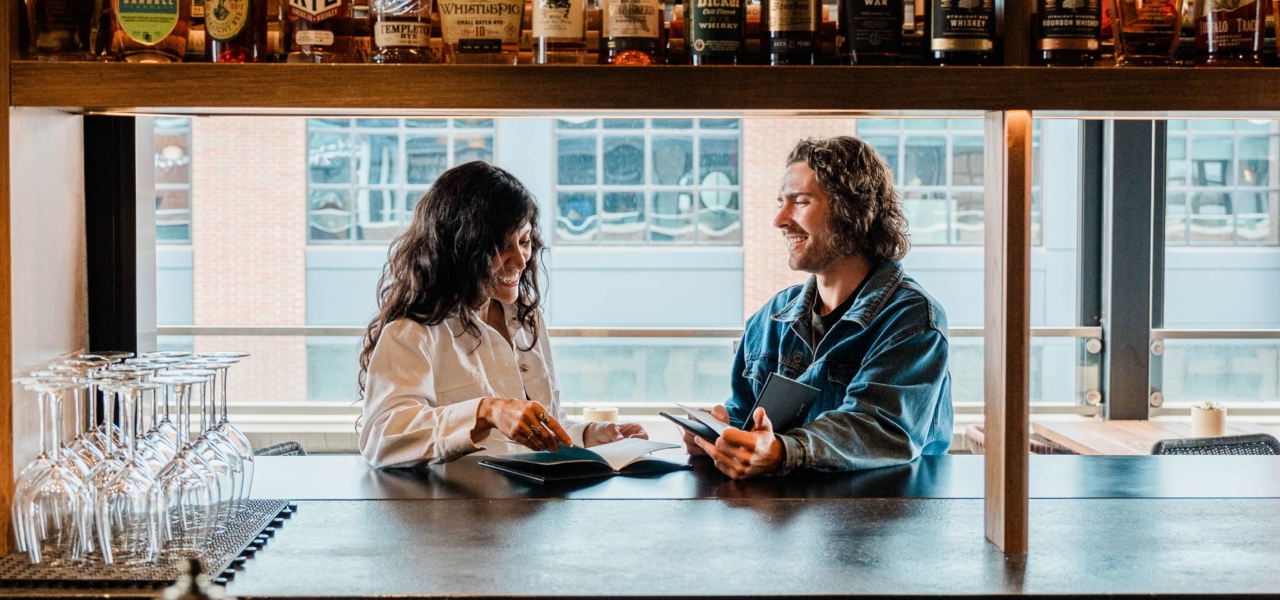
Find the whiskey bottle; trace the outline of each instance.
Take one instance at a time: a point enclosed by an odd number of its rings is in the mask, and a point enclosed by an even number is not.
[[[372,23],[372,50],[371,63],[431,63],[429,48],[431,28],[430,18],[432,6],[431,0],[370,0],[370,7]]]
[[[1266,14],[1266,4],[1261,0],[1199,0],[1195,5],[1195,44],[1198,66],[1261,66]]]
[[[184,0],[113,0],[113,22],[112,51],[118,60],[129,62],[181,62],[185,53],[190,19],[190,3]]]
[[[820,53],[821,0],[762,0],[762,29],[761,45],[764,58],[770,65],[814,65],[816,55]]]
[[[97,29],[95,19],[101,6],[100,0],[27,0],[26,7],[29,44],[29,57],[40,60],[59,61],[65,60],[80,61],[90,58],[94,48],[94,39]]]
[[[743,62],[745,47],[746,13],[745,0],[686,0],[685,13],[686,50],[693,65],[733,65]]]
[[[887,65],[896,63],[902,54],[904,4],[902,0],[843,0],[841,6],[841,22],[849,64],[860,65]]]
[[[266,62],[268,57],[267,40],[267,0],[207,0],[205,22],[205,56],[208,61],[239,63]]]
[[[1112,29],[1115,45],[1116,62],[1118,66],[1164,66],[1170,64],[1179,41],[1181,21],[1181,0],[1114,0],[1115,10],[1112,14]]]
[[[994,63],[995,9],[993,0],[931,0],[931,19],[930,50],[935,63],[941,65],[988,65]]]
[[[661,0],[603,0],[602,11],[602,45],[600,56],[600,64],[629,65],[648,65],[661,64],[660,42],[662,37],[663,7]]]
[[[1091,66],[1099,57],[1101,30],[1101,13],[1099,0],[1037,0],[1038,38],[1036,47],[1044,64],[1051,66]]]
[[[525,4],[523,0],[439,0],[444,61],[455,64],[517,64]]]
[[[286,37],[288,46],[287,63],[342,63],[351,61],[351,9],[350,0],[289,0],[285,8],[288,32]]]
[[[586,58],[586,33],[585,0],[532,0],[532,37],[535,64],[581,64]]]

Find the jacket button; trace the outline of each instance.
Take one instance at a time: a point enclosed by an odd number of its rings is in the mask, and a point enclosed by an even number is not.
[[[804,357],[802,353],[797,352],[793,356],[793,362],[798,364],[801,363]]]
[[[519,370],[523,373],[527,373],[529,371],[529,367],[525,364],[520,364],[519,366]]]

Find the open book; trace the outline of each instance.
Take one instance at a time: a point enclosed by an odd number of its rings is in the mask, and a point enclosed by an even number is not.
[[[479,465],[540,483],[565,480],[623,475],[654,474],[689,468],[686,464],[645,456],[651,452],[671,448],[679,448],[679,445],[634,438],[630,438],[589,448],[562,446],[557,452],[546,451],[501,455],[486,457],[479,461]]]

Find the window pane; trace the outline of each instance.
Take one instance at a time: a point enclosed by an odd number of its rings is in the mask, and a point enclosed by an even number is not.
[[[402,213],[399,207],[397,194],[390,190],[358,190],[357,195],[359,235],[360,240],[385,241],[394,238],[402,228],[401,219]]]
[[[1192,155],[1192,177],[1193,185],[1200,186],[1222,186],[1231,185],[1230,173],[1233,150],[1233,139],[1228,137],[1193,138],[1191,149]]]
[[[493,162],[493,139],[491,135],[472,135],[456,135],[454,145],[454,165],[458,165],[473,161]]]
[[[898,137],[870,136],[862,139],[867,143],[873,147],[882,157],[886,162],[894,174],[896,184],[900,185],[901,183],[898,147]],[[863,121],[859,121],[861,127]]]
[[[1168,192],[1166,196],[1166,217],[1165,238],[1167,244],[1185,244],[1187,232],[1187,219],[1186,194],[1179,192]]]
[[[739,161],[738,138],[701,138],[700,143],[700,166],[701,178],[700,185],[709,186],[716,186],[737,185],[739,181],[738,171]]]
[[[356,127],[367,128],[394,128],[398,127],[398,121],[395,119],[356,119]]]
[[[314,119],[308,119],[308,127],[312,129],[323,129],[346,128],[351,124],[349,119],[336,118],[332,119],[322,119],[316,118]]]
[[[644,196],[642,192],[605,192],[603,199],[603,211],[601,215],[600,225],[601,239],[608,241],[643,241],[645,233]]]
[[[361,184],[391,184],[398,183],[399,179],[397,168],[400,152],[398,135],[381,135],[361,134],[357,136],[355,153],[356,157],[356,183]]]
[[[190,229],[191,219],[189,190],[185,189],[175,189],[173,190],[156,190],[156,209],[155,213],[157,240],[175,242],[190,242]]]
[[[342,240],[353,239],[351,232],[353,226],[349,192],[344,190],[318,189],[312,188],[309,192],[310,218],[310,239],[315,240]]]
[[[493,119],[454,119],[453,123],[456,128],[477,129],[492,129],[494,125]]]
[[[690,192],[660,192],[653,194],[650,230],[650,240],[656,242],[692,242],[694,237],[694,214],[693,197]]]
[[[589,242],[596,239],[598,220],[595,194],[591,192],[560,192],[557,199],[558,209],[556,231],[556,239],[558,243],[572,244]]]
[[[983,137],[960,136],[953,138],[953,174],[952,185],[978,186],[983,185]]]
[[[654,129],[693,129],[693,119],[652,119],[651,124]]]
[[[448,137],[443,135],[434,137],[409,137],[406,141],[406,179],[409,184],[431,184],[442,173],[448,168],[447,153]]]
[[[594,129],[596,126],[596,119],[557,119],[557,129]]]
[[[947,127],[947,119],[903,119],[904,127],[907,130],[945,130]]]
[[[906,138],[903,162],[903,173],[902,178],[904,186],[938,186],[945,185],[946,138],[940,137],[923,137],[914,136]]]
[[[1189,221],[1190,237],[1192,242],[1226,243],[1232,241],[1233,219],[1230,206],[1230,195],[1222,193],[1196,193],[1191,195],[1191,213]]]
[[[615,137],[609,136],[604,138],[604,179],[604,185],[644,185],[644,137]]]
[[[405,122],[406,127],[411,128],[421,128],[444,129],[448,126],[448,119],[406,119]]]
[[[1032,193],[1032,197],[1031,210],[1032,214],[1031,219],[1031,243],[1034,247],[1043,245],[1042,232],[1042,217],[1043,193],[1040,188],[1033,188]]]
[[[983,131],[985,125],[983,119],[952,119],[950,122],[953,131],[972,131],[979,132]],[[1040,121],[1037,119],[1033,121],[1033,131],[1039,131]]]
[[[1169,136],[1167,146],[1167,181],[1169,185],[1187,185],[1186,143],[1186,138],[1181,136]]]
[[[1237,241],[1250,244],[1273,243],[1277,241],[1271,226],[1270,212],[1271,196],[1275,193],[1263,192],[1238,192],[1233,195],[1233,208],[1235,212]]]
[[[1234,123],[1230,120],[1211,119],[1213,120],[1193,120],[1189,121],[1189,126],[1191,131],[1224,131],[1229,132],[1234,130]]]
[[[603,129],[644,129],[644,119],[603,119]]]
[[[909,232],[912,243],[916,245],[946,245],[948,241],[948,224],[947,205],[944,192],[913,192],[904,194],[903,203],[910,227]]]
[[[864,131],[888,131],[895,132],[899,130],[901,120],[897,119],[859,119],[857,122],[857,128],[860,133]]]
[[[724,190],[709,191],[704,189],[699,193],[700,203],[698,215],[698,242],[717,242],[728,243],[741,241],[741,219],[738,193]]]
[[[699,119],[699,126],[704,129],[740,129],[740,121],[737,119]]]
[[[561,185],[596,185],[596,137],[569,137],[559,139],[557,143],[558,149],[557,163],[558,167],[558,174],[557,183]]]
[[[692,185],[693,155],[693,145],[692,138],[684,137],[677,138],[665,137],[655,137],[652,141],[652,185]]]
[[[415,189],[404,192],[404,198],[403,207],[404,215],[401,220],[406,223],[412,220],[412,214],[417,204],[422,198],[426,191],[425,189]]]
[[[155,140],[155,184],[188,184],[190,180],[189,136],[184,134],[175,135],[156,135]]]
[[[328,134],[310,133],[308,140],[308,154],[309,176],[311,183],[350,183],[350,156],[349,137],[345,134]]]
[[[1242,187],[1254,187],[1270,185],[1270,171],[1272,138],[1264,137],[1246,137],[1240,139],[1239,176],[1238,185]]]
[[[953,241],[957,244],[972,244],[979,245],[983,244],[983,221],[984,215],[983,192],[962,192],[954,194],[954,220],[952,226],[954,233]]]

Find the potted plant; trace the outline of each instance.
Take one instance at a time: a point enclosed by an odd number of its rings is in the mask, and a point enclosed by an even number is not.
[[[1192,424],[1192,437],[1204,437],[1225,435],[1226,406],[1221,402],[1205,401],[1192,406],[1191,410]]]

